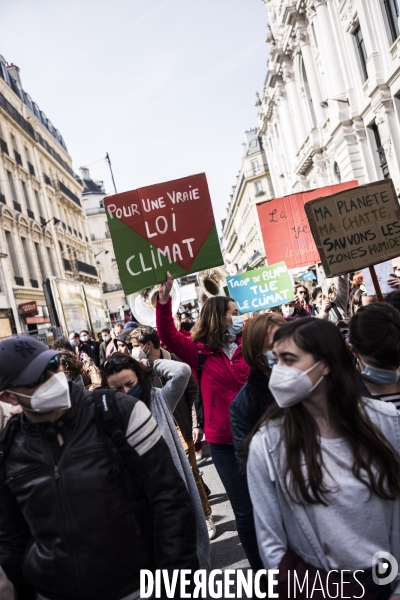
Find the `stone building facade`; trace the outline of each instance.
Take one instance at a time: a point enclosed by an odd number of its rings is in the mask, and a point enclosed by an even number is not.
[[[104,199],[107,195],[104,189],[102,181],[94,181],[90,176],[90,172],[88,168],[82,167],[80,171],[79,183],[83,186],[82,203],[88,222],[90,234],[91,242],[96,260],[96,267],[102,288],[102,292],[104,304],[110,316],[110,321],[119,320],[121,317],[121,307],[127,306],[127,300],[123,292],[108,224],[106,213],[104,206]]]
[[[222,222],[222,230],[221,247],[226,269],[230,275],[243,271],[250,267],[255,268],[265,265],[265,252],[257,212],[257,204],[273,198],[273,191],[266,157],[261,140],[255,128],[246,132],[246,141],[243,145],[244,153],[240,170],[237,176],[236,184],[232,187],[232,191],[227,209],[227,216]]]
[[[260,136],[263,141],[275,196],[280,196],[329,184],[356,179],[362,184],[388,177],[393,179],[396,189],[400,190],[400,39],[398,0],[264,0],[268,15],[267,36],[266,40],[269,44],[268,69],[262,94],[256,96]]]
[[[98,280],[87,219],[82,206],[82,187],[72,169],[72,162],[62,136],[27,93],[23,90],[18,67],[7,63],[0,55],[0,337],[15,333],[45,329],[50,326],[43,289],[43,281],[52,276],[98,285]],[[31,313],[27,312],[29,305],[33,306]]]

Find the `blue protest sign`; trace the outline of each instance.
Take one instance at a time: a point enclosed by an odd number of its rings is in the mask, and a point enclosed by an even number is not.
[[[227,278],[227,284],[230,296],[235,302],[241,314],[258,311],[281,305],[290,302],[294,300],[293,281],[284,261],[278,263],[236,275]]]

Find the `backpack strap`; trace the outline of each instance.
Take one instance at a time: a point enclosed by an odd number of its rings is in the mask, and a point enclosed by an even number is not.
[[[137,469],[134,459],[134,452],[127,441],[124,433],[125,425],[124,420],[119,410],[115,397],[115,390],[97,388],[92,393],[93,401],[95,409],[95,417],[99,432],[103,439],[105,449],[110,460],[112,474],[116,476],[121,474],[124,479],[128,494],[131,500],[140,498],[139,486],[133,474]],[[138,399],[132,397],[135,406]]]
[[[13,441],[14,436],[19,426],[20,415],[15,415],[10,418],[6,426],[3,430],[0,436],[0,481],[2,482],[6,480],[5,462]]]

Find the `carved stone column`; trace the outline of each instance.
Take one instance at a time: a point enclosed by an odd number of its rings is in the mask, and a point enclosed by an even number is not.
[[[285,86],[287,97],[293,117],[294,130],[297,142],[297,148],[299,148],[305,141],[307,134],[307,129],[305,124],[304,115],[299,100],[299,96],[294,77],[294,74],[291,61],[285,60],[282,66],[282,71],[283,81],[285,82]]]
[[[319,104],[326,99],[322,98],[314,59],[309,41],[309,38],[305,28],[302,27],[297,29],[296,36],[296,40],[300,48],[303,59],[306,72],[315,114],[316,115],[317,123],[323,123],[326,119],[325,111]]]

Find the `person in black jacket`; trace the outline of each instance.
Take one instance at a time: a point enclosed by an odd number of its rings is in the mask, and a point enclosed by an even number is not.
[[[207,525],[210,540],[215,538],[217,532],[212,516],[212,511],[204,485],[197,466],[194,441],[203,434],[198,426],[196,413],[194,407],[198,392],[198,386],[192,374],[184,393],[174,410],[173,415],[181,441],[190,464],[202,504],[203,510]],[[159,359],[181,361],[175,354],[169,352],[161,347],[161,343],[156,329],[149,326],[140,326],[134,329],[126,340],[132,345],[132,356],[138,360],[146,358],[154,362]],[[166,382],[155,376],[152,382],[153,387],[162,388]]]
[[[83,352],[87,354],[95,363],[96,367],[100,367],[99,352],[100,343],[93,339],[90,339],[90,333],[86,330],[82,330],[80,333],[79,355]]]
[[[247,381],[231,404],[230,411],[231,423],[235,453],[239,464],[243,465],[242,446],[245,439],[251,432],[258,421],[274,399],[268,387],[269,379],[273,362],[272,350],[274,333],[280,327],[286,324],[286,319],[275,313],[265,313],[248,320],[243,332],[242,345],[242,352],[246,362],[252,368]]]
[[[67,380],[59,365],[58,351],[48,349],[39,340],[21,334],[0,342],[0,401],[22,406],[23,412],[10,420],[0,438],[3,459],[0,464],[0,564],[22,599],[57,600],[115,600],[139,598],[140,569],[167,569],[171,578],[173,569],[193,569],[197,563],[194,515],[187,489],[172,460],[171,455],[154,419],[144,403],[129,395],[117,393],[116,398],[120,416],[125,451],[119,462],[114,459],[116,448],[96,420],[96,411],[92,394]]]

